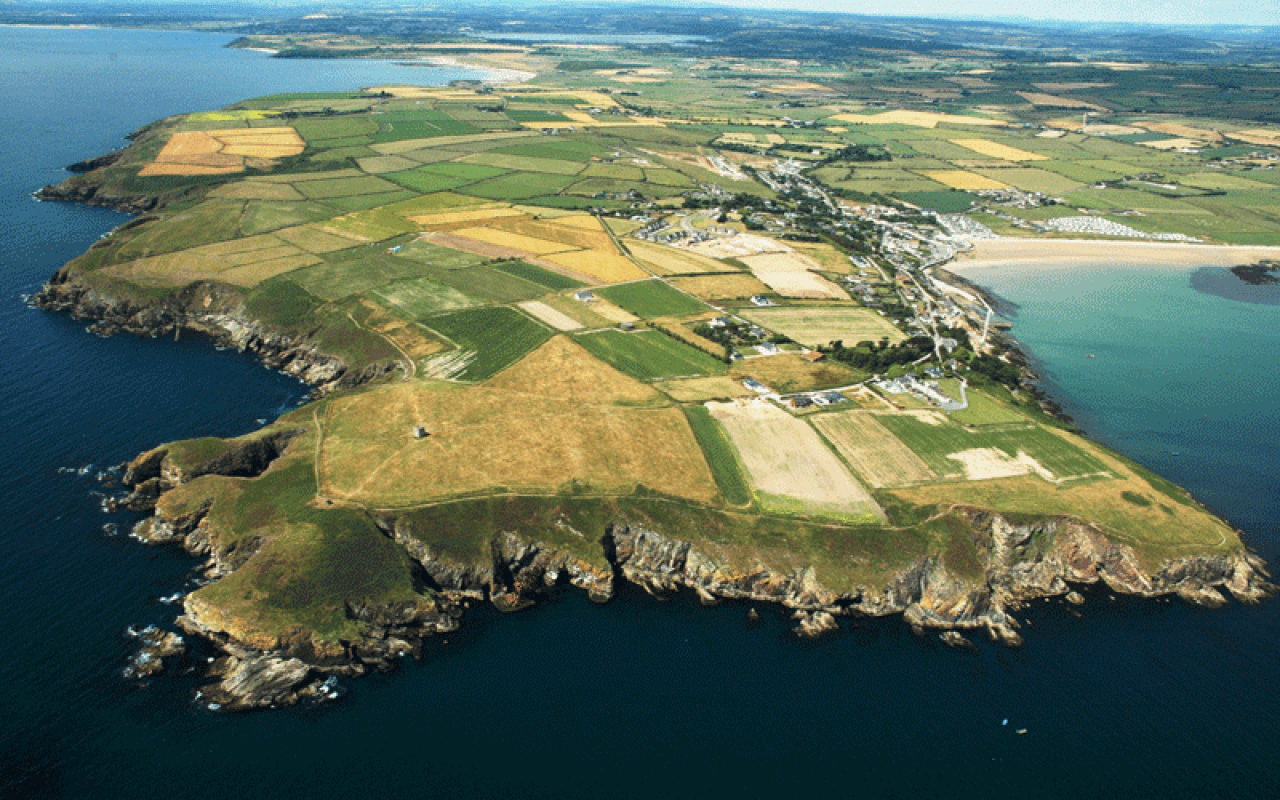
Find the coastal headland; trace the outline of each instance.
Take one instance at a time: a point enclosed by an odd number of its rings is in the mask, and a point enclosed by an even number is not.
[[[180,627],[220,648],[200,701],[222,709],[268,708],[326,694],[334,676],[363,674],[419,652],[422,638],[455,630],[476,602],[516,612],[567,586],[605,603],[625,581],[661,597],[689,591],[707,604],[730,600],[790,608],[800,635],[823,635],[851,617],[892,615],[961,647],[974,632],[1013,646],[1022,639],[1014,612],[1033,597],[1078,598],[1083,584],[1141,596],[1175,595],[1201,605],[1257,601],[1271,592],[1264,566],[1233,531],[1178,487],[1082,435],[1039,403],[1026,362],[987,329],[984,299],[934,276],[934,267],[1079,257],[1187,259],[1187,245],[1015,241],[958,235],[956,219],[905,200],[836,190],[856,169],[894,163],[893,148],[847,136],[860,113],[842,110],[805,125],[753,97],[698,112],[638,104],[634,88],[679,80],[668,64],[586,63],[567,49],[560,66],[521,86],[379,87],[320,95],[277,95],[162,120],[132,135],[132,146],[39,193],[42,199],[104,204],[139,214],[54,275],[33,302],[90,321],[93,332],[169,336],[188,330],[249,352],[316,387],[313,401],[242,437],[161,443],[128,463],[119,504],[145,514],[134,534],[203,557],[207,583],[184,598]],[[936,119],[972,152],[1008,160],[1050,141],[996,119]],[[1212,249],[1224,263],[1275,257],[1271,251]],[[174,659],[174,640],[157,634],[150,644]],[[825,97],[822,84],[772,88]]]

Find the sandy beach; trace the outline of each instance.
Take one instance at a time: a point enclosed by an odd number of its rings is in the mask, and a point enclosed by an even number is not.
[[[488,63],[482,58],[474,58],[476,54],[471,54],[474,60],[468,62],[462,61],[450,56],[430,56],[424,60],[437,65],[478,70],[486,73],[485,82],[500,85],[506,85],[523,83],[537,76],[535,72],[498,66]]]
[[[959,254],[945,269],[965,276],[980,270],[1012,266],[1079,264],[1187,269],[1208,266],[1227,267],[1255,263],[1264,259],[1280,260],[1280,246],[1229,246],[1160,242],[1143,242],[1059,239],[999,238],[974,242],[973,251]]]

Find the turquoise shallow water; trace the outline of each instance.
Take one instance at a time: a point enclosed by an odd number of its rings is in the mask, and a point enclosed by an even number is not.
[[[425,662],[351,684],[348,697],[332,706],[235,717],[202,712],[189,702],[192,678],[180,676],[135,687],[119,677],[129,651],[126,626],[171,621],[176,610],[159,600],[189,584],[191,559],[102,532],[104,522],[131,522],[99,512],[92,479],[58,469],[116,463],[153,444],[184,436],[240,434],[299,402],[303,388],[234,353],[217,353],[204,343],[92,337],[77,322],[24,307],[19,297],[123,218],[103,211],[30,202],[29,192],[61,177],[60,167],[119,145],[123,134],[161,116],[272,91],[333,88],[407,78],[390,66],[281,61],[220,49],[225,38],[168,32],[0,30],[0,280],[0,442],[0,479],[6,512],[0,526],[0,598],[7,634],[0,657],[0,796],[13,798],[328,797],[380,794],[511,798],[836,796],[877,797],[1274,797],[1280,794],[1278,684],[1280,604],[1207,612],[1178,605],[1092,598],[1081,620],[1048,603],[1029,609],[1028,647],[1016,652],[982,645],[975,656],[946,651],[934,640],[917,640],[893,620],[867,622],[826,643],[797,643],[779,612],[748,628],[741,607],[706,608],[627,595],[601,608],[570,592],[548,606],[508,618],[480,612],[448,644],[433,642]],[[1262,311],[1190,291],[1184,277],[1150,275],[1146,286],[1008,276],[992,286],[1022,307],[1015,332],[1041,357],[1057,391],[1088,430],[1182,482],[1237,524],[1269,558],[1277,559],[1275,392],[1275,309]],[[1242,386],[1209,403],[1204,385]]]

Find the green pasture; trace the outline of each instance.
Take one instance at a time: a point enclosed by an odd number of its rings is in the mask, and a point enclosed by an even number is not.
[[[503,306],[492,306],[454,312],[425,319],[424,324],[456,344],[460,349],[475,352],[477,357],[456,377],[463,380],[481,381],[491,377],[520,359],[551,337],[552,333],[548,328],[514,309]]]
[[[522,200],[547,195],[556,195],[575,181],[576,177],[561,175],[534,172],[530,173],[509,173],[476,183],[459,189],[466,194],[497,200]]]
[[[584,285],[577,280],[523,261],[518,260],[495,264],[495,268],[513,277],[542,287],[548,290],[555,291],[578,288]]]
[[[552,158],[545,158],[530,156],[518,156],[494,152],[485,152],[469,155],[459,161],[465,163],[535,173],[546,173],[556,175],[576,175],[584,169],[583,163]]]
[[[294,184],[296,189],[309,200],[320,200],[385,193],[397,190],[398,186],[381,178],[369,175],[364,175],[359,177],[343,178],[332,180],[301,181]]]
[[[875,418],[941,476],[963,476],[964,472],[960,461],[947,457],[951,454],[978,448],[995,448],[1014,458],[1020,450],[1028,454],[1058,479],[1089,475],[1106,471],[1103,464],[1071,443],[1037,425],[1008,429],[971,431],[951,422],[932,425],[907,415],[877,414]]]
[[[478,305],[478,301],[452,287],[444,285],[430,278],[422,277],[385,284],[374,290],[369,293],[413,318],[421,318],[432,314],[460,309]]]
[[[444,113],[432,110],[426,111],[402,111],[379,114],[371,117],[379,127],[373,137],[375,142],[382,143],[446,136],[454,136],[481,133],[481,129],[469,124],[457,120]]]
[[[533,299],[547,294],[550,290],[540,285],[520,278],[492,266],[475,266],[468,268],[443,271],[432,274],[435,280],[473,296],[492,302],[507,303]]]
[[[594,355],[614,367],[641,380],[651,380],[698,375],[717,375],[726,373],[727,369],[721,361],[661,333],[653,330],[629,332],[610,329],[603,331],[581,334],[574,338]]]
[[[290,272],[288,276],[313,295],[328,300],[335,300],[367,291],[392,282],[421,276],[424,270],[422,264],[406,259],[401,259],[385,254],[381,245],[357,247],[326,255],[326,262]]]
[[[729,503],[739,506],[751,505],[752,494],[743,469],[728,438],[711,416],[707,408],[699,404],[681,407],[702,450],[719,489]]]
[[[657,280],[644,280],[636,282],[612,286],[597,290],[598,294],[613,303],[642,318],[676,316],[697,313],[708,310],[708,306],[698,300],[675,289],[664,282]]]
[[[420,167],[414,169],[382,174],[383,178],[416,192],[429,193],[453,189],[468,183],[465,179],[445,175]]]

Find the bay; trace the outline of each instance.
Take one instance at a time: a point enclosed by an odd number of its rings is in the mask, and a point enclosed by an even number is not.
[[[159,600],[189,585],[191,558],[103,533],[102,524],[131,522],[98,511],[94,472],[173,438],[244,433],[303,400],[304,388],[236,353],[216,352],[204,342],[93,337],[75,320],[26,308],[20,297],[124,218],[101,210],[31,202],[29,192],[62,178],[61,166],[121,146],[123,134],[167,114],[220,106],[255,94],[466,77],[386,64],[287,61],[221,48],[227,37],[169,32],[0,28],[0,278],[0,360],[0,479],[7,512],[0,526],[0,601],[9,634],[0,655],[0,797],[326,797],[370,793],[487,797],[769,796],[817,793],[876,797],[1275,796],[1280,784],[1272,743],[1280,738],[1277,604],[1214,611],[1091,595],[1081,620],[1051,602],[1028,609],[1027,647],[1016,652],[983,645],[972,656],[912,637],[896,620],[871,621],[817,645],[796,641],[776,609],[752,628],[738,605],[705,610],[683,599],[662,605],[630,593],[601,608],[570,592],[546,607],[509,617],[479,611],[447,642],[432,642],[424,662],[349,684],[350,694],[338,704],[237,717],[207,713],[190,703],[191,675],[134,686],[119,677],[129,650],[127,626],[171,622],[176,608]],[[1014,332],[1040,357],[1053,388],[1087,430],[1185,485],[1236,524],[1268,559],[1277,563],[1274,367],[1276,309],[1195,293],[1184,276],[1161,275],[1142,288],[1012,275],[991,287],[1021,307]]]

